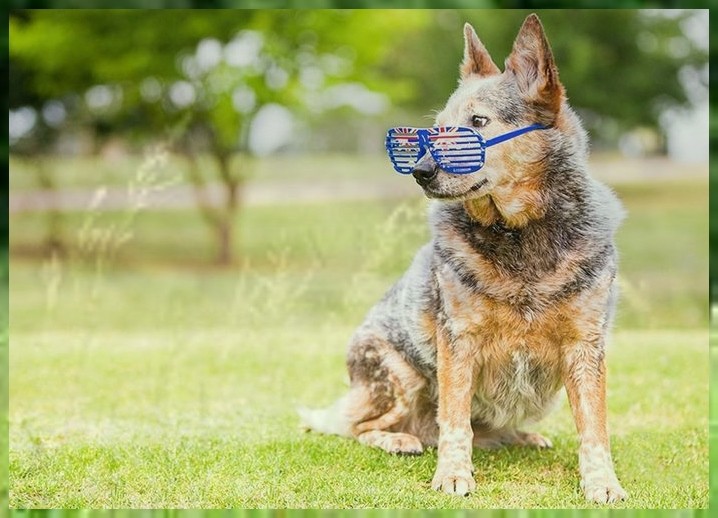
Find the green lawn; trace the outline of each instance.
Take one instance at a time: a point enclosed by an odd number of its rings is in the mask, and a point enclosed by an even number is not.
[[[11,393],[11,507],[497,507],[570,507],[586,505],[578,489],[575,431],[566,402],[536,429],[552,438],[556,447],[550,451],[511,449],[474,453],[479,491],[467,500],[437,494],[428,488],[436,458],[434,450],[418,458],[396,458],[348,440],[299,432],[293,407],[305,403],[327,404],[343,390],[343,345],[353,328],[335,323],[317,326],[279,323],[273,327],[246,329],[228,326],[204,330],[70,331],[13,333]],[[707,506],[707,397],[706,332],[617,332],[609,359],[609,404],[614,456],[619,477],[633,498],[625,506],[690,508]]]
[[[393,457],[346,440],[300,432],[294,406],[327,404],[345,390],[344,350],[347,340],[367,309],[403,270],[426,235],[423,200],[373,202],[247,208],[237,233],[244,255],[235,270],[219,270],[208,265],[212,243],[194,212],[142,213],[133,224],[131,238],[108,254],[94,249],[61,262],[39,261],[30,253],[42,232],[42,218],[33,214],[11,217],[11,251],[10,506],[18,507],[573,507],[586,505],[578,489],[576,432],[566,403],[534,428],[554,439],[554,450],[536,451],[516,448],[474,453],[479,490],[467,499],[447,497],[428,488],[437,455],[432,451],[415,458]],[[706,507],[708,502],[707,186],[701,183],[661,184],[620,188],[630,214],[619,236],[624,294],[609,357],[609,416],[617,474],[632,499],[615,507],[666,508]],[[67,238],[73,243],[89,214],[70,214],[66,221]],[[124,215],[106,212],[91,222],[95,229],[107,229]]]

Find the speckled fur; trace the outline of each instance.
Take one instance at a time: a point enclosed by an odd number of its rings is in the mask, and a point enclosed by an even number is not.
[[[518,430],[521,425],[540,419],[549,411],[559,390],[565,385],[581,439],[579,458],[583,489],[590,500],[604,502],[626,498],[613,473],[605,421],[605,343],[615,305],[617,260],[613,237],[622,216],[621,206],[611,191],[590,177],[587,171],[587,136],[567,101],[539,20],[532,14],[522,26],[502,74],[468,24],[465,29],[466,48],[459,86],[437,117],[436,124],[470,126],[473,114],[488,117],[491,122],[481,130],[486,138],[539,121],[550,129],[532,132],[489,149],[485,167],[475,174],[456,176],[441,171],[424,189],[431,201],[429,211],[432,240],[419,251],[408,270],[369,313],[350,342],[348,357],[351,391],[331,409],[302,412],[308,428],[356,437],[363,443],[394,452],[419,453],[425,445],[438,445],[438,467],[431,487],[453,494],[466,494],[474,489],[471,445],[491,447],[509,443],[548,447],[550,440]]]

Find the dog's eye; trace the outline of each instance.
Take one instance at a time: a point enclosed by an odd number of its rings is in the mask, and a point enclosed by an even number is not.
[[[472,125],[473,127],[480,128],[485,127],[489,122],[490,121],[488,117],[477,115],[473,115],[471,119]]]

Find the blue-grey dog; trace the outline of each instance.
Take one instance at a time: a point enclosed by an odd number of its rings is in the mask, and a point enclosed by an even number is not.
[[[350,342],[347,361],[352,388],[329,409],[300,411],[306,426],[317,431],[343,435],[393,453],[420,454],[425,445],[438,445],[438,463],[431,487],[450,494],[465,495],[474,490],[472,447],[511,444],[551,447],[549,439],[519,430],[523,424],[544,417],[562,386],[566,389],[580,438],[579,465],[582,487],[587,500],[603,503],[627,498],[614,473],[606,424],[605,347],[615,305],[617,260],[613,236],[622,217],[622,208],[612,192],[587,174],[587,136],[566,98],[548,42],[537,15],[527,17],[501,73],[470,25],[465,25],[465,51],[459,86],[436,118],[436,126],[474,126],[488,139],[526,125],[541,124],[548,129],[530,132],[488,149],[484,166],[477,173],[458,175],[441,170],[428,153],[416,165],[412,173],[432,203],[430,210],[431,241],[420,249],[407,272],[372,309]]]

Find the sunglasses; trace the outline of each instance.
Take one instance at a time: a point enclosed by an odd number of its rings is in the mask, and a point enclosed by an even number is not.
[[[388,130],[385,143],[388,154],[394,169],[400,174],[411,174],[415,166],[428,150],[440,169],[452,174],[468,174],[476,172],[483,167],[485,160],[486,148],[519,136],[530,131],[547,128],[539,124],[534,124],[486,140],[476,129],[468,127],[452,126],[424,128],[396,127]]]

